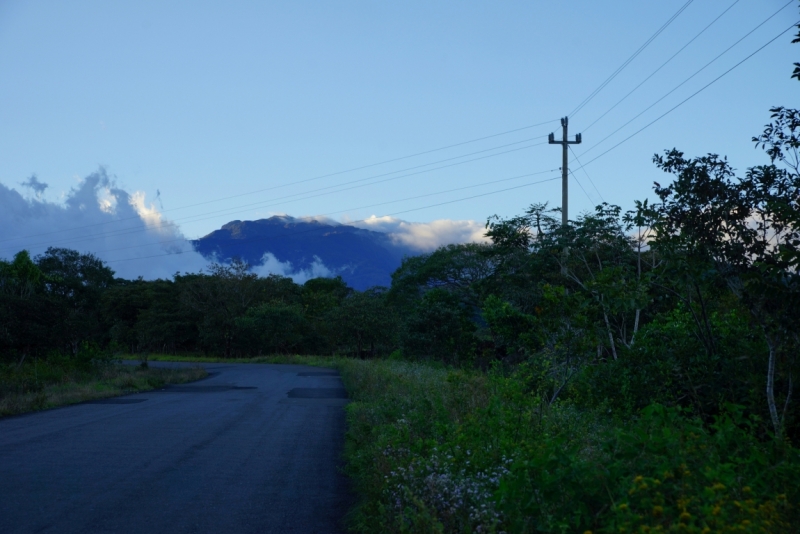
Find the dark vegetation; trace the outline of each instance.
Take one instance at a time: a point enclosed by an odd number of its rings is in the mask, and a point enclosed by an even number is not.
[[[94,256],[55,248],[32,260],[25,251],[0,266],[0,352],[8,366],[32,359],[79,358],[83,350],[134,353],[210,354],[229,358],[273,354],[338,354],[359,359],[336,359],[355,401],[349,407],[348,461],[362,497],[352,525],[364,532],[585,532],[791,532],[800,522],[800,459],[794,445],[800,440],[800,413],[796,400],[800,322],[800,110],[773,108],[772,123],[753,141],[767,152],[773,163],[750,168],[739,177],[723,157],[712,154],[692,159],[673,149],[653,159],[671,178],[667,186],[655,185],[656,203],[637,202],[631,211],[604,204],[562,228],[556,211],[538,203],[517,218],[490,218],[486,228],[492,244],[449,245],[427,255],[406,258],[392,277],[391,287],[354,291],[340,279],[312,279],[301,286],[284,277],[257,278],[242,261],[212,267],[207,274],[176,274],[172,280],[120,280]]]

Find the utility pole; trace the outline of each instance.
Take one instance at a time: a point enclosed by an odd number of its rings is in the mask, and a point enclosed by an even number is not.
[[[556,141],[554,137],[554,133],[550,133],[548,139],[549,144],[562,144],[562,229],[566,229],[568,224],[568,144],[580,144],[582,140],[580,132],[577,134],[575,141],[568,141],[568,117],[561,118],[562,132],[562,141]],[[567,262],[569,250],[566,246],[563,251],[561,271],[562,275],[567,276]]]
[[[554,137],[554,133],[550,133],[548,140],[549,144],[561,144],[563,149],[562,162],[562,226],[566,227],[568,223],[568,144],[580,144],[582,140],[580,132],[577,134],[575,141],[568,141],[568,117],[563,117],[561,123],[563,132],[561,141],[556,141]]]

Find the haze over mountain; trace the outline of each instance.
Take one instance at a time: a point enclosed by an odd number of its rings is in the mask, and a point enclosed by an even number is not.
[[[391,234],[323,220],[294,218],[289,216],[274,216],[269,218],[252,221],[235,220],[223,225],[220,229],[194,241],[195,249],[207,258],[226,262],[236,257],[250,264],[254,271],[265,274],[283,271],[307,273],[307,278],[318,276],[340,276],[352,287],[361,290],[378,285],[388,286],[391,281],[391,274],[400,264],[404,256],[418,254],[423,251],[398,239]]]

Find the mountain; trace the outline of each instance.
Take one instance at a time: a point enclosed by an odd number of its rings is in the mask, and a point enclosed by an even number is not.
[[[274,216],[267,219],[252,221],[233,220],[207,235],[193,242],[196,250],[208,259],[215,258],[222,261],[238,258],[254,266],[262,264],[264,254],[270,253],[281,262],[290,262],[293,272],[311,269],[315,262],[322,262],[333,274],[341,276],[352,287],[361,290],[378,285],[389,286],[391,282],[391,273],[398,268],[404,256],[414,254],[408,248],[395,244],[387,234],[346,225],[330,224],[314,220],[297,219],[286,216]]]

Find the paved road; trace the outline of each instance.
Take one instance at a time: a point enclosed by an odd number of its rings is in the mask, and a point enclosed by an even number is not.
[[[343,391],[340,379],[331,370],[291,365],[207,364],[211,377],[195,383],[113,399],[106,403],[88,403],[0,420],[0,533],[304,533],[340,533],[343,516],[352,503],[346,478],[339,472],[344,433]]]

